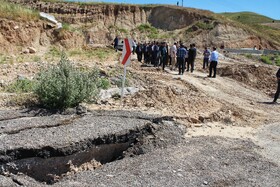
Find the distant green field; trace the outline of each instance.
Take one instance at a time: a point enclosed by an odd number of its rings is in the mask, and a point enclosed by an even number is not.
[[[270,23],[274,21],[275,22],[280,22],[279,20],[273,20],[273,19],[256,13],[250,12],[239,12],[235,13],[222,13],[220,14],[228,18],[242,23],[249,24],[255,24],[266,23]]]

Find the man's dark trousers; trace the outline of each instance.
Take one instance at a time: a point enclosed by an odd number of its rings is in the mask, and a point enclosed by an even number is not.
[[[185,59],[181,57],[178,57],[177,60],[179,68],[179,74],[183,74],[185,69]]]
[[[205,69],[205,67],[208,67],[209,58],[204,58],[203,61],[203,69]]]
[[[212,68],[214,72],[213,77],[216,77],[216,73],[217,61],[212,61],[210,62],[209,73],[209,77],[211,77],[212,73]]]
[[[275,94],[273,102],[276,102],[279,97],[280,91],[280,80],[278,80],[278,85],[277,90]]]
[[[194,68],[194,61],[196,60],[192,59],[189,58],[187,61],[187,71],[189,71],[189,66],[191,66],[191,72],[193,72]]]

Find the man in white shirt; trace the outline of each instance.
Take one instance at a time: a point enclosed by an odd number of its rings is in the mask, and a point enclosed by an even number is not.
[[[173,46],[172,45],[170,49],[171,61],[171,66],[170,70],[175,70],[176,60],[177,46],[176,48],[177,43],[175,42]]]
[[[216,47],[213,47],[213,51],[211,53],[210,58],[210,62],[209,73],[208,77],[211,77],[212,75],[212,68],[214,72],[213,77],[214,79],[216,76],[216,69],[217,67],[219,54],[218,53],[216,50]]]

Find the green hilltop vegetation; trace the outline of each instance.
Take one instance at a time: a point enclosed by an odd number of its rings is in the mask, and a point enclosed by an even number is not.
[[[257,24],[266,23],[276,21],[278,20],[273,20],[273,19],[253,12],[239,12],[237,13],[222,13],[220,14],[232,20],[240,22],[246,24]],[[280,22],[279,19],[278,22]]]
[[[272,43],[278,46],[280,46],[280,20],[274,20],[271,18],[258,14],[251,12],[238,12],[236,13],[223,13],[219,14],[229,19],[240,23],[240,26],[248,29],[254,32],[256,35],[266,39]]]

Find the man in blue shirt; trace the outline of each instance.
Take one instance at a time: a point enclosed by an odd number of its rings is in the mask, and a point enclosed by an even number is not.
[[[185,59],[187,54],[187,50],[185,48],[183,44],[181,44],[179,49],[177,51],[177,60],[179,68],[179,75],[183,75],[185,68]]]
[[[217,51],[216,52],[216,47],[213,47],[213,50],[210,56],[210,62],[209,73],[208,77],[211,77],[212,75],[212,68],[214,72],[213,77],[214,79],[216,76],[216,70],[218,62],[218,59],[219,55]]]
[[[203,53],[204,58],[203,59],[203,68],[204,70],[207,66],[208,68],[209,59],[211,52],[206,46],[205,49]]]

